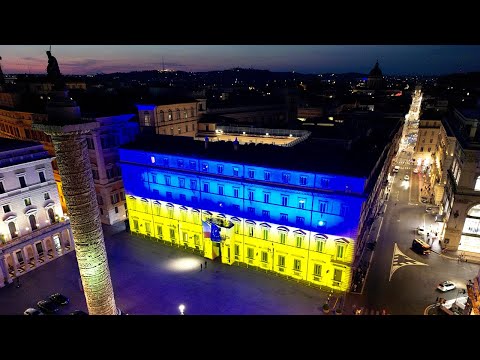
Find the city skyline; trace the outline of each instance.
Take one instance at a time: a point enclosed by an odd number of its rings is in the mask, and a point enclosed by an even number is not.
[[[223,70],[238,67],[285,72],[294,71],[300,73],[340,73],[351,72],[368,73],[378,59],[384,75],[440,75],[463,72],[480,71],[476,60],[480,55],[480,45],[244,45],[52,45],[52,52],[59,62],[62,73],[68,75],[72,74],[85,75],[91,74],[165,69],[196,72]],[[46,52],[50,45],[0,45],[0,51],[2,71],[7,74],[21,73],[40,74],[46,73]]]

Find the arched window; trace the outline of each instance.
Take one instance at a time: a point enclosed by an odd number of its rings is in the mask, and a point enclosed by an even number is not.
[[[176,109],[176,120],[180,120],[181,118],[180,110],[178,109]]]
[[[173,118],[172,111],[170,110],[168,110],[168,119],[169,121],[173,120]]]
[[[36,219],[34,214],[30,214],[28,218],[29,218],[29,220],[32,231],[37,229],[37,224]]]
[[[55,216],[54,211],[52,207],[50,207],[47,212],[48,212],[48,215],[51,223],[55,223]]]
[[[476,191],[480,191],[480,176],[477,176],[477,177],[474,189]]]
[[[164,114],[163,110],[160,110],[158,116],[158,121],[159,123],[164,121]],[[161,124],[156,124],[159,125]]]
[[[9,222],[8,226],[11,236],[12,239],[18,237],[18,234],[15,223],[12,221],[10,222]]]

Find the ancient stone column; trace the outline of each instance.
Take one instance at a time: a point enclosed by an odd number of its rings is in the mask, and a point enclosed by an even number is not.
[[[115,315],[118,311],[116,307],[100,218],[85,135],[99,126],[97,122],[90,122],[79,117],[79,110],[74,103],[68,104],[70,99],[60,93],[57,100],[51,104],[48,121],[43,123],[34,123],[32,128],[42,131],[51,136],[54,147],[71,225],[78,264],[87,305],[90,315]]]

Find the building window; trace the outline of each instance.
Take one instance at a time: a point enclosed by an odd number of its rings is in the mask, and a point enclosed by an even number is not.
[[[189,161],[189,168],[192,170],[196,170],[196,162],[194,161]]]
[[[171,185],[171,177],[166,175],[165,176],[165,184],[167,185]]]
[[[318,240],[316,246],[316,251],[322,253],[323,253],[325,249],[326,241],[322,239],[320,240]]]
[[[280,219],[283,221],[288,221],[288,214],[282,213],[280,213]]]
[[[248,207],[247,209],[248,213],[253,214],[255,213],[255,208],[253,207]]]
[[[32,204],[31,199],[32,198],[25,198],[24,201],[25,206],[30,206]]]
[[[316,276],[321,276],[321,268],[322,268],[320,264],[314,264],[314,268],[313,275]]]
[[[288,196],[282,196],[282,206],[288,206]]]
[[[270,181],[270,177],[271,173],[267,171],[265,171],[264,174],[264,180],[266,181]]]
[[[166,198],[168,199],[172,199],[173,197],[172,192],[166,192]]]
[[[94,169],[92,169],[92,176],[94,180],[98,180],[99,179],[99,175],[98,170]]]
[[[348,210],[348,206],[343,204],[341,206],[340,212],[340,216],[345,217],[347,216]]]
[[[95,149],[94,142],[92,138],[87,137],[86,139],[87,143],[87,148],[92,150]]]
[[[336,269],[334,269],[334,275],[333,280],[339,282],[341,282],[342,276],[342,270]]]
[[[163,166],[168,167],[169,165],[169,159],[167,158],[163,158]]]
[[[42,171],[40,171],[39,173],[38,171],[40,182],[42,183],[46,182],[45,175],[46,174]]]
[[[323,201],[319,201],[319,212],[321,213],[325,213],[327,212],[327,208],[328,202]]]
[[[186,201],[186,195],[184,194],[180,194],[179,197],[180,200],[184,202]]]
[[[198,224],[200,223],[200,219],[199,212],[197,211],[192,211],[192,215],[193,221],[194,224]]]
[[[263,228],[262,234],[263,236],[263,240],[268,240],[269,238],[269,229],[267,228]]]
[[[336,257],[341,259],[342,257],[343,259],[344,253],[344,245],[337,245],[336,250]]]
[[[187,214],[186,210],[182,209],[181,208],[180,213],[181,221],[186,222],[187,218]]]
[[[268,261],[268,253],[263,251],[261,253],[261,261],[265,263],[269,262]]]
[[[254,249],[249,247],[247,249],[247,258],[250,259],[254,259]]]
[[[21,188],[23,188],[27,187],[26,181],[24,176],[19,176],[19,181]]]
[[[183,168],[184,166],[184,160],[182,159],[178,159],[177,161],[177,165],[179,168]]]
[[[238,198],[239,196],[239,188],[234,188],[233,190],[233,194],[235,198]]]
[[[248,199],[251,201],[255,200],[254,199],[254,191],[249,190],[248,193]]]
[[[297,248],[301,248],[302,246],[303,236],[301,235],[296,235],[295,239],[296,241],[296,246]]]
[[[174,214],[174,210],[173,206],[168,206],[167,209],[167,214],[170,219],[173,219]]]
[[[233,167],[233,174],[234,176],[238,176],[239,174],[239,169],[237,167]]]
[[[192,196],[191,199],[192,202],[198,202],[198,197],[194,196]]]
[[[157,183],[157,179],[155,174],[151,174],[151,179],[152,183]]]
[[[218,185],[218,194],[220,195],[224,195],[224,186],[222,185]]]
[[[300,176],[300,185],[306,185],[307,183],[307,177],[305,176]]]
[[[290,181],[290,174],[288,173],[282,173],[282,181],[285,183],[289,183]]]
[[[154,212],[156,216],[160,216],[161,214],[161,207],[160,203],[154,202]]]
[[[253,179],[255,174],[255,171],[253,169],[249,169],[248,172],[248,174],[249,178]]]
[[[192,190],[196,190],[197,186],[195,185],[197,185],[197,181],[195,180],[190,180],[190,189]]]
[[[185,178],[179,178],[179,187],[181,188],[185,188]]]
[[[115,208],[115,213],[117,213],[118,215],[119,211],[117,206],[115,206],[114,210]]]
[[[111,195],[111,203],[112,205],[118,203],[120,200],[119,194],[117,193]],[[103,200],[102,201],[103,203]]]
[[[170,110],[168,110],[168,119],[169,121],[173,120],[172,111]]]
[[[44,193],[44,200],[49,200],[50,198],[50,196],[48,192],[46,193]]]
[[[264,193],[264,203],[269,203],[270,193]]]
[[[480,191],[480,176],[478,176],[476,180],[475,186],[474,189],[476,191]]]
[[[249,237],[253,237],[254,235],[254,226],[250,225],[248,227],[248,235]]]
[[[234,225],[234,232],[235,234],[239,234],[240,224],[237,222],[235,222]]]
[[[285,232],[281,232],[279,233],[280,235],[280,239],[279,237],[280,244],[283,244],[283,246],[286,242],[287,233]]]
[[[100,214],[103,215],[103,208],[100,208]]]
[[[423,147],[421,147],[420,150],[420,152],[423,152]]]
[[[330,182],[331,181],[327,178],[321,178],[321,187],[324,188],[329,188]]]
[[[270,219],[270,211],[266,210],[262,210],[262,216],[267,219]]]
[[[206,163],[202,163],[202,171],[204,172],[208,172],[208,164]]]
[[[301,260],[297,259],[294,259],[294,265],[293,269],[296,271],[300,271],[301,269]]]
[[[304,217],[297,216],[296,219],[296,224],[299,225],[304,225],[305,219]]]
[[[6,192],[5,190],[3,181],[0,181],[0,194],[2,194]]]
[[[222,165],[217,165],[217,173],[219,174],[223,174],[223,172],[224,166]]]
[[[4,213],[7,213],[11,211],[10,205],[3,205],[3,209]]]
[[[285,256],[281,255],[279,255],[278,258],[278,266],[281,267],[285,267]]]
[[[303,199],[299,199],[299,201],[298,208],[303,209],[305,209],[305,201],[307,200]]]
[[[239,256],[240,254],[240,246],[236,244],[235,243],[234,250],[234,254],[235,256]]]
[[[204,183],[203,186],[203,191],[207,193],[209,192],[209,183]]]
[[[175,240],[175,230],[173,229],[169,229],[170,240],[173,241]]]

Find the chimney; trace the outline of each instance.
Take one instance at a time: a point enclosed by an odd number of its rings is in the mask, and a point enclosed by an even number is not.
[[[234,150],[237,151],[238,149],[239,142],[237,138],[238,137],[236,137],[233,143]]]
[[[207,135],[205,138],[205,149],[208,149],[208,145],[209,139]]]

